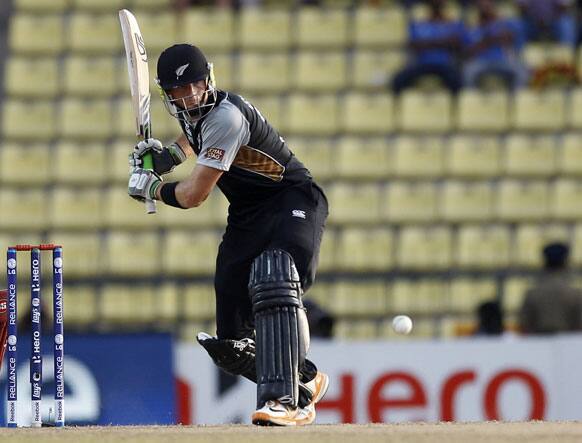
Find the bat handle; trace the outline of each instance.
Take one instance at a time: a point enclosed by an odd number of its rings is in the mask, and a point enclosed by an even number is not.
[[[153,158],[151,154],[152,153],[148,153],[143,156],[143,165],[144,169],[152,170],[154,169],[153,164]],[[155,214],[156,212],[156,203],[154,200],[150,199],[146,199],[145,206],[146,204],[146,210],[147,214]]]

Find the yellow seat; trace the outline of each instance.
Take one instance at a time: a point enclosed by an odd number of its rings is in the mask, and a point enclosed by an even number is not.
[[[111,136],[113,119],[111,114],[112,108],[108,100],[98,99],[91,100],[71,99],[65,99],[62,104],[60,124],[60,133],[63,138],[78,140],[105,140]]]
[[[341,270],[352,271],[386,271],[393,265],[393,248],[394,240],[392,231],[385,228],[346,228],[340,233],[338,244],[338,265]]]
[[[383,50],[379,51],[375,50],[370,50],[360,49],[355,52],[352,61],[351,81],[349,82],[352,87],[363,90],[379,90],[384,91],[395,73],[403,67],[405,62],[405,56],[403,52],[399,50],[391,51]]]
[[[42,144],[25,144],[21,145],[15,144],[2,144],[0,147],[0,178],[3,183],[34,185],[39,185],[48,184],[50,177],[50,153],[49,146]]]
[[[505,313],[518,313],[523,303],[525,292],[532,286],[533,282],[531,278],[523,277],[513,277],[505,279],[503,286],[502,308]]]
[[[63,292],[63,305],[66,310],[66,324],[76,326],[87,326],[97,321],[99,312],[98,305],[98,297],[95,288],[90,285],[76,285],[72,286],[66,286]]]
[[[333,223],[371,223],[379,221],[380,217],[380,188],[375,184],[368,184],[352,185],[344,183],[337,183],[327,187],[326,190],[329,201],[330,208],[334,208],[330,213],[330,221]]]
[[[184,210],[177,208],[168,207],[161,215],[163,225],[169,229],[182,228],[205,227],[211,227],[216,225],[220,222],[217,213],[219,209],[219,190],[215,188],[204,203],[194,210]],[[173,179],[167,178],[173,181]]]
[[[379,338],[396,342],[407,342],[421,339],[426,340],[437,338],[438,330],[433,319],[429,318],[415,318],[413,321],[413,329],[410,334],[405,335],[403,334],[397,334],[392,327],[392,319],[384,320],[380,325]]]
[[[450,130],[452,125],[452,118],[451,114],[452,104],[451,96],[447,93],[440,92],[428,93],[422,93],[414,91],[405,91],[401,96],[397,111],[399,128],[404,131],[440,133]]]
[[[111,55],[121,51],[123,44],[120,32],[119,18],[116,13],[97,14],[77,12],[71,16],[68,31],[68,42],[67,46],[71,51],[81,53]],[[138,15],[137,18],[141,26],[142,23],[142,17]],[[149,49],[149,40],[146,41]]]
[[[67,95],[96,96],[110,96],[116,93],[118,87],[117,82],[118,75],[117,72],[118,67],[115,58],[109,57],[92,57],[70,56],[65,60],[64,67],[64,90]]]
[[[334,94],[317,96],[304,94],[294,94],[289,97],[286,111],[287,117],[286,126],[287,132],[294,134],[315,135],[334,135],[339,130],[339,117],[337,107],[337,100]]]
[[[102,276],[103,266],[102,242],[99,233],[95,231],[74,233],[67,230],[55,230],[50,233],[51,242],[52,240],[63,247],[64,255],[64,278],[87,277],[98,277]],[[69,308],[65,305],[67,312],[67,319],[68,321]],[[65,295],[68,291],[67,286],[65,286]]]
[[[214,318],[215,314],[215,293],[213,285],[209,284],[189,284],[184,288],[183,299],[183,314],[186,319],[191,320],[206,320]]]
[[[354,17],[354,43],[356,47],[379,47],[384,48],[388,46],[402,46],[405,42],[407,34],[407,19],[403,8],[397,7],[386,8],[366,7],[360,7],[356,9]]]
[[[166,110],[162,102],[154,97],[151,102],[150,108],[152,123],[152,135],[156,138],[163,140],[168,139],[175,140],[180,132],[177,120],[172,117]],[[116,110],[117,116],[113,121],[113,128],[114,134],[118,137],[123,137],[129,140],[133,139],[134,144],[137,142],[135,137],[136,131],[135,118],[130,98],[125,97],[116,102],[116,104],[111,108]],[[132,147],[130,143],[128,146],[128,155]]]
[[[285,113],[281,99],[278,95],[263,95],[259,96],[245,96],[245,99],[254,106],[263,117],[275,128],[279,131],[283,131],[285,128]]]
[[[58,71],[58,61],[54,58],[29,58],[14,56],[8,59],[5,72],[5,91],[8,96],[13,97],[38,99],[39,98],[52,98],[60,93],[60,77]]]
[[[391,150],[386,139],[382,138],[375,138],[371,139],[352,137],[342,137],[334,149],[335,153],[333,162],[335,166],[336,177],[345,178],[355,178],[367,180],[381,178],[386,178],[390,173],[392,168],[391,155]]]
[[[459,177],[477,178],[492,177],[498,176],[501,172],[501,147],[498,138],[490,136],[478,136],[456,135],[449,139],[448,147],[445,159],[447,175]]]
[[[331,313],[337,316],[378,316],[387,313],[387,287],[385,282],[381,280],[368,280],[363,282],[347,281],[341,281],[336,284],[332,296],[330,307]]]
[[[72,8],[78,11],[95,12],[109,12],[121,9],[128,3],[124,0],[70,0]]]
[[[530,43],[523,48],[523,58],[527,66],[535,70],[545,67],[547,65],[556,65],[560,64],[565,65],[573,65],[575,60],[575,53],[573,48],[568,45],[563,45],[556,43]]]
[[[347,65],[344,52],[339,51],[329,52],[324,52],[304,51],[299,53],[293,61],[291,65],[294,71],[291,77],[293,88],[303,91],[320,92],[335,92],[346,87],[347,83]]]
[[[184,23],[180,31],[180,41],[192,42],[208,51],[229,51],[234,47],[236,35],[234,31],[235,19],[232,11],[225,9],[213,9],[191,8],[183,15]]]
[[[436,186],[431,183],[421,182],[390,182],[387,187],[386,192],[385,203],[383,206],[383,219],[392,223],[404,223],[411,222],[430,223],[435,220],[437,212],[437,191]]]
[[[444,280],[431,278],[423,278],[418,280],[400,279],[395,280],[391,290],[389,306],[389,311],[395,315],[404,313],[411,314],[429,314],[434,315],[448,308],[448,286]],[[413,318],[414,326],[413,331],[416,327],[417,319]]]
[[[337,237],[336,232],[332,229],[327,229],[321,243],[320,248],[318,268],[319,271],[322,272],[332,271],[336,269],[336,261]]]
[[[172,0],[132,0],[132,7],[136,9],[139,8],[139,11],[165,11],[169,10],[172,6]]]
[[[104,200],[104,222],[107,227],[112,228],[134,228],[151,229],[159,227],[162,223],[163,212],[170,209],[161,204],[157,205],[158,214],[146,217],[144,205],[129,197],[127,193],[127,180],[123,183],[116,184],[105,191]]]
[[[465,90],[460,93],[458,104],[457,123],[458,128],[463,131],[497,132],[506,131],[509,127],[509,96],[503,92],[486,93],[473,90]]]
[[[551,90],[544,92],[540,92],[523,90],[516,93],[513,116],[514,116],[514,127],[520,130],[543,131],[561,130],[565,128],[566,124],[566,105],[564,93],[561,91]]]
[[[288,10],[276,10],[253,8],[245,8],[240,12],[239,27],[239,44],[244,49],[272,49],[283,50],[289,48],[291,41],[291,16]]]
[[[511,241],[509,229],[505,226],[487,225],[466,225],[459,228],[457,236],[457,245],[456,264],[461,268],[484,269],[489,269],[506,268],[510,262]]]
[[[314,48],[339,48],[343,49],[348,43],[348,12],[344,9],[340,9],[309,7],[304,7],[299,9],[296,15],[295,34],[297,45],[301,48],[313,49]]]
[[[452,260],[452,234],[448,228],[440,226],[426,228],[420,227],[403,227],[400,232],[398,241],[397,252],[397,264],[401,269],[422,270],[446,269],[451,266]]]
[[[569,220],[574,221],[582,219],[582,203],[581,198],[582,184],[579,180],[567,179],[559,179],[552,183],[550,201],[550,213],[553,218],[559,220]]]
[[[557,165],[558,173],[562,175],[575,176],[577,177],[582,176],[582,136],[576,132],[564,135],[561,146],[558,152]]]
[[[104,179],[113,184],[123,184],[127,185],[129,177],[130,167],[128,161],[128,157],[137,141],[131,137],[126,139],[118,139],[109,145],[105,145],[108,160],[108,164],[105,173]]]
[[[477,307],[482,303],[486,301],[492,301],[496,299],[497,293],[496,283],[494,279],[472,278],[460,277],[453,280],[450,285],[450,311],[457,313],[476,314]]]
[[[55,106],[53,102],[43,101],[24,101],[10,100],[4,102],[2,112],[2,134],[5,139],[23,140],[24,141],[37,140],[45,143],[54,137],[56,133],[56,129]]]
[[[222,90],[238,90],[238,87],[240,71],[238,70],[235,71],[233,57],[229,54],[218,54],[208,53],[207,58],[209,62],[213,63],[213,67],[216,87]]]
[[[547,226],[532,224],[520,224],[515,231],[515,250],[513,262],[516,266],[538,269],[542,267],[542,258],[541,253],[542,249],[547,243],[556,241],[569,242],[569,231],[565,225],[551,225]]]
[[[0,208],[2,208],[2,214],[0,217],[0,229],[4,228],[14,230],[37,230],[46,229],[47,213],[47,199],[44,191],[39,189],[16,189],[3,186],[0,190]]]
[[[156,318],[158,310],[158,305],[159,301],[154,287],[146,285],[127,285],[114,283],[116,284],[106,284],[102,289],[100,296],[100,320],[108,324],[122,324],[126,327],[140,324],[153,322]]]
[[[19,13],[25,12],[30,13],[36,13],[43,12],[53,13],[57,12],[60,13],[66,10],[69,5],[69,0],[15,0],[13,3],[15,10]]]
[[[550,176],[556,173],[556,154],[558,151],[558,147],[556,138],[551,136],[543,136],[531,137],[521,134],[511,134],[506,141],[505,151],[504,172],[508,175],[513,177],[520,176]]]
[[[274,54],[258,52],[249,52],[241,55],[239,69],[239,87],[245,94],[258,92],[273,93],[283,92],[289,89],[290,81],[290,64],[287,54],[279,53]]]
[[[393,161],[395,174],[399,177],[438,177],[443,175],[444,166],[445,140],[440,137],[421,137],[399,136],[394,140],[394,154]]]
[[[569,93],[568,121],[570,127],[578,130],[582,128],[582,88],[577,88]]]
[[[64,48],[65,36],[63,22],[63,16],[59,14],[38,15],[16,14],[10,18],[8,38],[8,43],[9,47],[13,53],[26,54],[39,54],[43,56],[59,54]]]
[[[176,44],[178,37],[177,29],[182,25],[177,14],[169,12],[155,12],[147,13],[144,11],[136,15],[140,28],[144,34],[144,39],[148,53],[148,59],[151,54],[159,53],[170,46]],[[193,42],[199,43],[194,38]],[[151,73],[156,73],[155,68]]]
[[[343,104],[340,108],[342,121],[341,126],[347,133],[369,135],[385,135],[394,129],[394,104],[392,95],[388,94],[374,94],[374,95],[355,93],[350,93],[345,96]]]
[[[97,229],[101,227],[103,222],[103,196],[101,190],[97,188],[88,188],[90,189],[57,187],[53,191],[51,203],[49,211],[49,220],[52,227],[58,229]]]
[[[158,235],[154,232],[146,232],[142,233],[117,231],[109,231],[107,237],[104,254],[105,256],[105,268],[110,275],[115,276],[154,276],[160,274],[161,267],[159,258],[161,249]]]
[[[163,254],[163,263],[162,268],[165,273],[175,275],[213,275],[215,268],[215,258],[217,254],[220,237],[216,231],[201,231],[186,230],[182,231],[174,231],[168,232],[165,238]]]
[[[498,183],[497,209],[496,207],[497,216],[502,220],[509,221],[542,220],[548,215],[549,193],[546,183],[542,181],[534,181],[526,182],[508,179]]]
[[[470,182],[446,181],[442,189],[440,211],[441,218],[448,222],[486,221],[493,218],[494,210],[494,190],[490,183],[486,182]]]
[[[372,320],[364,320],[338,319],[334,324],[333,334],[335,339],[346,340],[369,340],[378,337],[379,322]]]
[[[52,170],[54,182],[66,183],[95,184],[105,183],[106,179],[106,169],[108,168],[109,158],[103,145],[98,143],[89,144],[85,143],[60,142],[54,147],[53,166]]]
[[[309,170],[316,179],[325,179],[334,177],[336,172],[332,152],[336,150],[331,138],[327,137],[289,137],[286,140],[289,147],[296,156]]]

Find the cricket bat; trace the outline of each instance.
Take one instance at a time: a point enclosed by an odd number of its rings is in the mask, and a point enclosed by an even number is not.
[[[126,55],[133,110],[135,118],[136,128],[136,134],[139,138],[144,139],[151,138],[150,93],[149,88],[149,74],[147,53],[142,35],[135,17],[130,11],[126,9],[119,10],[119,16]],[[151,153],[143,156],[143,168],[153,170],[153,161]],[[145,202],[148,215],[156,212],[156,201],[149,199]]]

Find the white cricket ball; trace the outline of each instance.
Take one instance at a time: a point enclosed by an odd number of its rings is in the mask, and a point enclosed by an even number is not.
[[[399,315],[394,317],[392,321],[392,326],[395,332],[399,334],[408,334],[412,331],[413,323],[410,317],[405,315]]]

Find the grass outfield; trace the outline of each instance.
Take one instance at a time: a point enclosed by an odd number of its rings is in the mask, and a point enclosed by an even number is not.
[[[560,422],[500,423],[490,422],[470,424],[380,424],[358,425],[316,425],[298,428],[265,428],[243,425],[215,426],[177,426],[109,427],[70,427],[63,429],[48,428],[38,429],[0,429],[0,440],[11,443],[48,442],[71,443],[104,443],[108,442],[165,443],[241,443],[245,442],[284,443],[340,443],[345,442],[370,443],[472,443],[493,442],[497,443],[582,442],[582,422]]]

